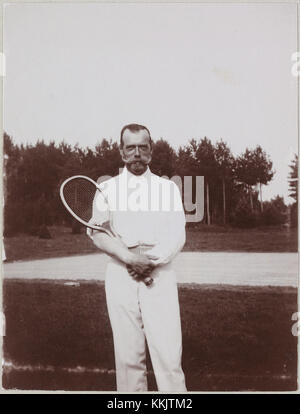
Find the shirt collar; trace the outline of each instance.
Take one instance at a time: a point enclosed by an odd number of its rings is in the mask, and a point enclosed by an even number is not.
[[[151,173],[149,166],[147,166],[147,168],[145,172],[143,174],[139,175],[132,174],[127,168],[125,165],[121,174],[124,178],[128,178],[129,179],[133,177],[137,179],[142,179],[150,177]]]

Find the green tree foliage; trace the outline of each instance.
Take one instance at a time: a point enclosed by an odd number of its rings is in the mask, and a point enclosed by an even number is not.
[[[150,166],[152,172],[160,176],[166,176],[170,178],[175,174],[176,166],[176,154],[174,150],[169,143],[161,138],[161,139],[153,143],[153,147],[152,160]]]
[[[196,159],[195,152],[196,152],[197,144],[193,138],[188,144],[183,147],[180,147],[178,151],[178,156],[176,162],[176,173],[183,178],[185,176],[189,176],[189,175],[193,176],[197,175],[199,168],[198,163]]]
[[[198,143],[195,154],[199,167],[199,172],[204,176],[205,184],[206,213],[206,220],[208,225],[212,224],[211,223],[211,214],[213,206],[212,200],[214,199],[212,192],[212,188],[217,179],[217,162],[215,156],[215,150],[213,145],[211,141],[205,137]]]
[[[205,212],[205,219],[208,224],[211,224],[211,218],[212,204],[211,202],[213,198],[210,191],[217,178],[217,164],[215,156],[215,150],[211,141],[206,137],[197,141],[194,139],[190,140],[188,144],[184,147],[179,148],[177,165],[180,176],[204,176],[205,184],[205,203],[206,207]]]
[[[222,184],[222,196],[223,218],[223,224],[226,224],[227,209],[226,207],[227,201],[226,194],[226,190],[230,192],[234,175],[235,161],[230,149],[226,143],[221,140],[216,143],[215,148],[215,158],[217,166],[217,175]],[[216,200],[220,199],[218,196]]]
[[[117,143],[111,140],[103,139],[93,148],[83,148],[78,145],[72,146],[63,141],[58,144],[51,142],[46,144],[42,139],[34,145],[16,145],[8,134],[4,134],[4,183],[5,207],[4,212],[5,234],[11,235],[21,231],[46,237],[48,225],[68,224],[72,228],[74,233],[80,232],[80,229],[65,210],[59,198],[60,184],[68,177],[79,174],[86,175],[95,180],[102,176],[115,176],[123,165]],[[182,178],[186,176],[205,176],[205,221],[209,224],[230,222],[237,225],[248,227],[258,223],[257,215],[259,208],[258,193],[253,191],[252,186],[258,183],[267,184],[273,176],[272,163],[260,146],[253,150],[246,149],[245,153],[235,159],[226,143],[221,140],[214,145],[207,137],[198,140],[192,139],[176,152],[167,141],[161,139],[153,143],[153,159],[150,166],[154,173],[171,177],[178,175]],[[281,222],[280,215],[285,215],[278,200],[273,200],[271,204],[264,203],[264,222]],[[294,179],[297,175],[296,158],[292,163],[290,177],[290,188],[292,196],[297,197],[297,188]],[[249,204],[249,190],[251,186],[252,208]],[[194,203],[196,193],[194,184],[192,194]]]
[[[104,139],[94,150],[80,148],[77,144],[73,147],[63,142],[56,146],[54,142],[47,144],[40,140],[35,145],[19,146],[14,145],[13,140],[8,134],[4,134],[4,142],[3,146],[5,157],[5,207],[4,212],[5,234],[10,235],[20,231],[35,234],[41,234],[41,230],[46,226],[63,223],[72,224],[75,232],[79,231],[60,201],[59,194],[59,186],[67,177],[78,174],[87,175],[96,180],[100,175],[117,175],[122,164],[117,144]]]
[[[261,146],[257,146],[254,150],[249,150],[247,147],[243,154],[236,159],[235,170],[236,178],[243,183],[247,187],[250,198],[250,204],[252,212],[254,208],[253,203],[253,190],[252,186],[259,184],[260,186],[260,192],[261,190],[261,184],[267,184],[272,178],[274,174],[274,171],[272,171],[272,162],[266,152],[262,150]]]
[[[93,169],[90,174],[91,178],[107,175],[114,176],[118,174],[120,169],[123,165],[119,151],[119,148],[117,143],[110,140],[103,139],[100,144],[96,146],[95,151],[95,160]]]
[[[231,212],[231,216],[230,220],[232,225],[243,228],[251,228],[257,226],[259,223],[259,214],[257,210],[253,210],[249,204],[248,199],[248,194],[243,190],[245,189],[240,189],[235,206],[234,210]]]
[[[265,201],[264,203],[264,207],[263,212],[261,216],[261,224],[266,225],[278,225],[286,223],[287,219],[287,206],[285,205],[283,197],[277,196],[269,201]]]

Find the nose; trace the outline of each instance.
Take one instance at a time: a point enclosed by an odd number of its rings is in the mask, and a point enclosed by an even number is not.
[[[140,157],[139,149],[137,145],[135,148],[135,157]]]

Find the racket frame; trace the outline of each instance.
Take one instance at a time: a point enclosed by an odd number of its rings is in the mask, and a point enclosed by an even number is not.
[[[90,178],[86,176],[80,175],[75,175],[77,176],[72,176],[63,181],[60,187],[60,197],[65,207],[73,217],[86,227],[99,231],[104,232],[110,236],[114,238],[118,238],[117,234],[104,228],[105,227],[90,224],[82,219],[77,215],[73,211],[66,201],[63,192],[64,188],[67,183],[76,179],[84,179],[92,183],[101,194],[109,207],[107,199],[100,188],[100,187],[95,181]],[[147,276],[143,281],[146,286],[151,286],[153,282],[152,276]],[[111,213],[108,208],[110,225],[112,228],[111,217]]]
[[[68,178],[61,184],[60,189],[60,197],[65,207],[74,218],[80,222],[80,223],[89,228],[107,233],[108,235],[112,237],[116,237],[116,235],[113,231],[109,231],[109,230],[101,226],[97,225],[93,225],[85,221],[78,216],[71,208],[66,201],[63,192],[65,185],[72,181],[76,179],[84,179],[92,183],[101,194],[108,205],[107,199],[101,190],[99,185],[93,180],[90,178],[86,176],[81,175],[77,175]],[[110,216],[109,223],[110,221],[110,226],[112,226],[111,221],[111,214],[109,208],[108,211]]]

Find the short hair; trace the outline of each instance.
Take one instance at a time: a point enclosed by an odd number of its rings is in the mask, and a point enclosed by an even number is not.
[[[149,129],[146,127],[145,126],[133,123],[124,126],[121,131],[120,138],[120,148],[123,148],[124,143],[123,138],[124,133],[127,129],[131,132],[138,132],[142,130],[146,130],[148,132],[149,136],[150,147],[152,147],[152,140]]]

